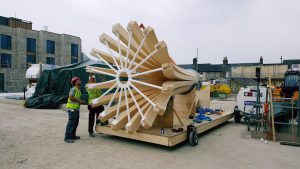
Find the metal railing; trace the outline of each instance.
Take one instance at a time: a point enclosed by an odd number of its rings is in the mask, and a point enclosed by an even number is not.
[[[280,122],[280,118],[279,120],[275,120],[274,124],[275,124],[276,133],[281,133],[290,134],[291,138],[291,141],[294,142],[296,141],[295,137],[300,137],[300,121],[299,106],[296,100],[294,100],[290,98],[274,98],[273,101],[273,105],[274,115],[278,117],[278,115],[283,117],[283,118]],[[297,131],[295,134],[295,127]],[[288,104],[286,105],[283,104]]]

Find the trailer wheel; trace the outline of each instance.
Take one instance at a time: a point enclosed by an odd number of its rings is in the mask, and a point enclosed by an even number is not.
[[[235,123],[240,123],[241,122],[241,118],[242,118],[240,114],[234,114],[234,119]]]
[[[233,114],[234,115],[234,119],[235,123],[240,123],[242,116],[241,117],[241,112],[238,108],[238,106],[235,106]]]
[[[192,146],[196,146],[198,143],[198,139],[199,141],[198,135],[196,129],[197,128],[193,128],[189,133],[189,144]]]

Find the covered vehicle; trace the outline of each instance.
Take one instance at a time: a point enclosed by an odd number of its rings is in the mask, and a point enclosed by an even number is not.
[[[97,62],[92,60],[87,60],[89,61],[84,61],[79,63],[68,65],[63,67],[57,68],[50,70],[44,70],[41,75],[37,83],[36,87],[35,92],[32,97],[28,98],[25,103],[25,107],[30,108],[56,108],[60,104],[66,103],[68,97],[69,91],[72,86],[70,82],[71,82],[72,77],[80,77],[82,84],[81,90],[82,94],[82,98],[87,102],[88,98],[87,92],[84,86],[88,81],[89,74],[85,71],[86,66],[94,66],[106,68],[108,67],[101,62]],[[100,82],[109,80],[112,78],[105,75],[96,75],[97,82]]]

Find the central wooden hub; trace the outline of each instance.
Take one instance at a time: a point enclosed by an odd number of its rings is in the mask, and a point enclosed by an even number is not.
[[[119,76],[119,80],[122,84],[126,84],[128,81],[128,74],[125,72],[121,72]]]

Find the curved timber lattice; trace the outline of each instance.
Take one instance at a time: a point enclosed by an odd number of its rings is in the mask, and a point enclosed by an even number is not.
[[[112,31],[116,37],[116,40],[103,33],[100,37],[100,42],[106,46],[108,52],[104,52],[96,49],[92,49],[91,54],[105,63],[110,69],[90,66],[86,68],[87,72],[107,75],[113,77],[113,79],[105,82],[91,84],[87,84],[87,88],[94,88],[107,89],[100,97],[92,101],[92,107],[100,105],[107,104],[105,110],[101,113],[99,117],[101,121],[106,121],[111,118],[116,117],[111,125],[113,130],[118,130],[124,128],[130,133],[137,131],[141,126],[147,129],[151,127],[158,115],[161,116],[165,113],[168,101],[174,95],[188,91],[198,79],[197,74],[177,66],[168,53],[167,46],[164,41],[159,42],[152,27],[148,27],[143,30],[140,28],[137,22],[133,21],[127,25],[127,30],[117,23],[113,26]]]

